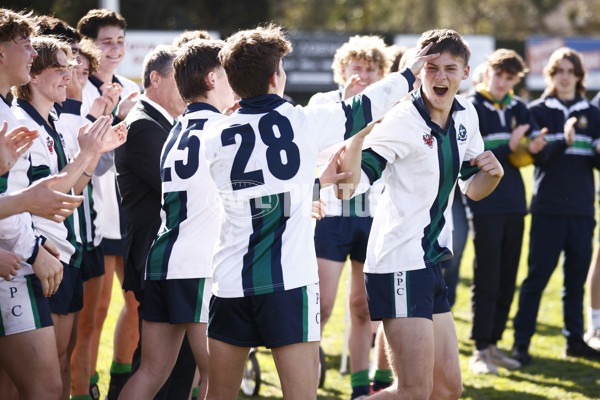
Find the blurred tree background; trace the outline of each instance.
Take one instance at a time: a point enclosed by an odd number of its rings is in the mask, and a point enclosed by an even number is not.
[[[127,20],[129,29],[149,29],[168,30],[203,29],[219,31],[223,37],[239,29],[250,28],[261,22],[274,21],[291,30],[385,33],[420,33],[425,30],[439,27],[455,29],[463,34],[490,34],[500,40],[523,40],[530,35],[552,35],[571,36],[600,35],[600,0],[371,0],[170,0],[121,0],[121,13]],[[41,14],[53,14],[73,25],[90,9],[99,7],[99,0],[30,0],[26,6],[22,0],[4,0],[2,6],[18,10],[25,7]]]

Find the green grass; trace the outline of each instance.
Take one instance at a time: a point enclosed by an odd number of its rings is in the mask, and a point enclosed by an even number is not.
[[[585,400],[600,399],[600,362],[564,357],[565,339],[561,333],[562,319],[561,289],[562,285],[562,270],[558,267],[543,295],[536,333],[533,338],[530,350],[534,359],[533,363],[517,371],[510,372],[502,369],[499,376],[475,376],[468,371],[468,361],[473,349],[473,343],[468,339],[471,327],[470,285],[472,274],[473,247],[469,239],[461,264],[461,277],[457,290],[457,301],[453,310],[459,342],[460,361],[464,386],[463,399],[480,400],[540,400],[544,399],[561,400]],[[318,399],[349,399],[351,393],[349,376],[339,374],[343,333],[345,274],[343,274],[335,309],[323,335],[322,346],[328,355],[328,366],[324,388],[318,390]],[[108,382],[108,371],[112,357],[112,335],[117,316],[123,301],[120,291],[113,289],[113,300],[103,332],[98,367],[101,376],[100,387],[102,395],[106,393]],[[257,352],[262,375],[262,385],[258,399],[282,399],[281,391],[270,352],[262,348]],[[503,339],[498,345],[507,351],[511,348],[513,335],[512,320],[516,312],[517,292]],[[526,228],[517,285],[524,280],[527,271],[528,217],[526,221]],[[523,170],[524,180],[531,183],[532,167]],[[248,399],[241,394],[238,399]]]

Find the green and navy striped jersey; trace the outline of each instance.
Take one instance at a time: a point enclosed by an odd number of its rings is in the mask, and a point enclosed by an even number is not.
[[[209,164],[210,172],[217,186],[224,211],[221,226],[221,232],[214,259],[213,292],[218,297],[242,297],[287,290],[316,283],[318,279],[311,212],[315,168],[318,153],[378,119],[408,92],[414,79],[411,71],[404,71],[405,76],[395,73],[370,86],[361,94],[342,102],[303,107],[291,105],[275,94],[241,100],[241,108],[206,131],[203,136],[202,149]]]
[[[478,169],[470,166],[469,160],[485,150],[479,130],[477,114],[473,106],[463,97],[457,95],[454,101],[448,126],[443,128],[432,122],[420,92],[416,91],[411,97],[411,101],[402,102],[393,108],[365,139],[362,163],[363,172],[371,182],[383,175],[386,188],[380,199],[380,204],[375,214],[368,245],[365,273],[386,273],[418,269],[434,265],[451,256],[452,240],[451,209],[456,182],[458,181],[464,193]]]

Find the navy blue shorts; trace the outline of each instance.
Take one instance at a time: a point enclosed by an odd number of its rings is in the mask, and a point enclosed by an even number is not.
[[[81,275],[84,282],[92,278],[103,276],[105,274],[104,259],[104,255],[101,244],[100,246],[92,248],[91,250],[87,250],[85,245],[82,254],[83,258],[81,266]]]
[[[200,322],[204,323],[208,323],[208,313],[211,294],[212,279],[208,278],[190,279],[152,280],[145,280],[144,293],[143,319],[147,321],[156,322],[167,322],[172,324],[185,323],[196,323]]]
[[[365,262],[367,245],[373,219],[370,217],[326,217],[316,222],[315,233],[314,237],[315,247],[317,257],[335,261],[345,262],[349,254],[351,259],[363,263]]]
[[[449,312],[450,308],[447,297],[447,288],[443,278],[441,267],[439,263],[434,266],[422,269],[381,274],[365,273],[365,283],[371,320],[376,321],[386,318],[401,318],[420,317],[432,320],[433,314]]]
[[[80,269],[63,263],[63,279],[57,292],[49,298],[51,312],[65,315],[80,311],[83,307],[83,282]]]
[[[125,240],[124,238],[120,239],[111,239],[103,238],[101,244],[104,255],[111,256],[124,256],[124,248]]]
[[[224,298],[213,296],[210,301],[209,319],[207,336],[211,338],[239,347],[253,347],[264,346],[268,348],[274,348],[297,343],[320,341],[320,319],[319,284],[315,283],[303,287],[266,294],[237,298]]]

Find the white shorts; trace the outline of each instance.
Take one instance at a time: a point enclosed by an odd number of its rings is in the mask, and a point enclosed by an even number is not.
[[[48,298],[44,297],[42,292],[41,283],[35,274],[20,276],[15,277],[10,281],[0,280],[0,336],[5,336],[37,329],[53,325],[51,317],[51,313]]]

